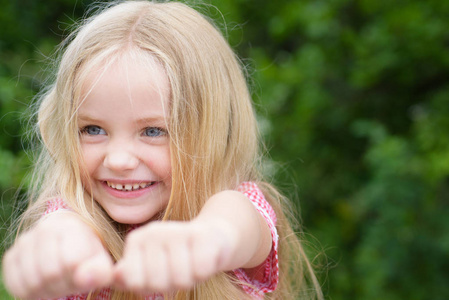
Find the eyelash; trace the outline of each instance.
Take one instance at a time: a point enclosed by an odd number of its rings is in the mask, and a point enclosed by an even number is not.
[[[89,125],[84,127],[80,130],[81,135],[82,134],[93,135],[99,135],[100,133],[95,134],[89,133],[89,130],[93,128],[99,129],[99,130],[104,132],[104,131],[101,127],[94,125]]]
[[[142,134],[143,135],[149,137],[159,137],[167,135],[167,131],[163,128],[157,127],[147,127],[143,129]],[[92,136],[95,135],[106,134],[106,132],[101,127],[94,125],[87,125],[80,130],[80,134],[84,134]],[[94,128],[100,130],[98,131],[102,131],[105,133],[99,133],[101,132],[95,133],[89,133],[89,130]],[[149,130],[154,131],[152,132],[157,131],[157,135],[147,134]]]
[[[164,136],[168,133],[167,132],[165,129],[158,127],[148,127],[144,129],[143,132],[144,135],[150,137],[159,137]],[[150,130],[155,131],[155,129],[158,133],[158,134],[154,136],[155,135],[146,135],[147,131],[149,131]]]

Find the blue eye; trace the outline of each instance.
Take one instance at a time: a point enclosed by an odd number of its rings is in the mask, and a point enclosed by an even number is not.
[[[166,132],[164,129],[155,127],[149,127],[144,129],[143,135],[150,137],[156,137],[163,136],[167,133]]]
[[[91,125],[84,127],[81,131],[81,133],[84,133],[90,135],[105,135],[106,133],[101,127],[93,125]]]

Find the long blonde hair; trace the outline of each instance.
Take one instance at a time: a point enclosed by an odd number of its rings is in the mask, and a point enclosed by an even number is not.
[[[248,88],[239,60],[217,28],[201,14],[186,5],[176,2],[158,3],[146,1],[128,1],[112,5],[87,20],[69,36],[63,48],[55,81],[41,97],[38,113],[38,127],[43,146],[37,162],[30,191],[31,205],[23,215],[22,230],[29,228],[40,216],[48,198],[59,196],[95,230],[115,260],[119,260],[122,254],[125,228],[111,220],[98,204],[84,190],[81,180],[83,173],[80,162],[80,149],[76,114],[81,97],[81,87],[87,75],[94,69],[109,64],[121,54],[132,51],[144,60],[150,55],[163,66],[170,82],[171,88],[169,130],[172,167],[172,190],[169,202],[163,216],[163,220],[189,220],[196,216],[208,198],[221,190],[234,189],[243,181],[253,181],[258,183],[276,212],[278,221],[280,274],[280,282],[276,291],[267,295],[265,299],[292,299],[299,295],[305,299],[321,299],[321,292],[311,266],[283,210],[286,200],[271,185],[264,183],[259,172],[260,155],[259,134]],[[173,299],[250,299],[236,283],[235,277],[222,273],[186,292],[177,292]],[[137,296],[127,293],[114,292],[113,299],[141,299]]]

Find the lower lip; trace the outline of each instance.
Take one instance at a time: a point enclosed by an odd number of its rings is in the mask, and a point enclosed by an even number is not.
[[[137,198],[149,192],[155,188],[159,183],[160,182],[156,182],[149,186],[145,188],[141,188],[137,190],[127,191],[122,191],[115,189],[112,188],[105,183],[107,182],[102,183],[106,191],[111,195],[118,198],[123,198],[128,199]]]

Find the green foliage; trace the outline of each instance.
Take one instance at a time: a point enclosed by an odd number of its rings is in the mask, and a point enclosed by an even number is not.
[[[3,283],[2,276],[0,273],[0,299],[5,300],[13,300],[13,297],[8,294],[2,283]]]
[[[448,205],[449,143],[448,135],[449,91],[449,35],[446,29],[449,6],[446,1],[361,1],[335,0],[329,1],[301,1],[265,2],[254,5],[249,1],[232,2],[239,13],[238,20],[245,21],[242,40],[237,46],[239,53],[251,58],[255,67],[256,84],[254,91],[260,114],[264,117],[264,132],[273,160],[288,163],[276,174],[276,181],[288,191],[293,183],[297,186],[304,225],[320,242],[335,265],[330,269],[325,290],[332,299],[447,299],[449,295],[446,255],[449,237]]]
[[[448,277],[449,229],[449,138],[449,32],[447,28],[449,1],[305,0],[285,1],[210,0],[223,14],[210,7],[205,10],[224,27],[225,19],[228,39],[248,67],[248,72],[254,79],[252,88],[262,129],[272,160],[281,163],[273,180],[288,194],[292,194],[292,186],[297,186],[297,194],[291,197],[297,201],[306,230],[319,240],[332,266],[323,280],[326,294],[333,299],[448,299],[449,295]],[[62,0],[56,1],[14,1],[0,0],[0,131],[0,190],[3,194],[1,218],[7,224],[11,205],[7,190],[18,185],[29,163],[23,153],[19,136],[24,133],[18,118],[41,85],[39,74],[43,58],[50,53],[72,21],[82,15],[89,1]]]

